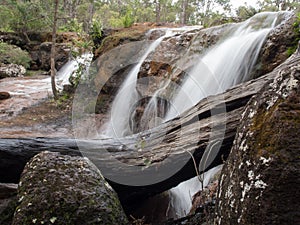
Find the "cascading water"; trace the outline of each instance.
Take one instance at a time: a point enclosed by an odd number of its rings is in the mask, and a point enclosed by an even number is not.
[[[232,33],[211,48],[207,50],[205,54],[201,56],[199,62],[190,70],[182,84],[172,95],[173,96],[169,102],[169,108],[167,113],[163,120],[158,116],[159,108],[167,106],[161,103],[156,99],[160,99],[160,94],[164,89],[168,88],[170,82],[163,85],[161,89],[156,91],[152,98],[144,109],[144,113],[141,117],[141,128],[148,129],[160,124],[161,122],[169,120],[179,115],[186,110],[196,104],[202,99],[208,96],[223,92],[234,85],[248,80],[252,69],[256,63],[261,48],[268,34],[276,24],[278,19],[284,13],[280,12],[268,13],[267,12],[258,14],[244,22],[229,27]],[[148,50],[143,56],[140,61],[132,70],[127,77],[120,89],[113,103],[110,121],[106,125],[105,135],[112,137],[122,137],[130,134],[129,122],[131,110],[138,98],[138,94],[136,90],[137,76],[143,62],[152,51],[154,51],[163,39],[171,34],[166,34],[151,44]],[[175,217],[181,217],[186,215],[189,211],[192,204],[191,199],[194,193],[200,190],[201,186],[197,178],[192,179],[169,191],[170,203]],[[204,176],[208,179],[215,173],[218,168],[214,168]],[[206,179],[204,186],[208,183]]]
[[[143,63],[151,52],[153,52],[165,38],[169,37],[178,33],[193,29],[200,28],[198,27],[191,27],[187,28],[183,27],[184,28],[164,28],[159,30],[165,30],[165,34],[154,41],[150,45],[144,55],[140,59],[138,64],[134,66],[134,68],[130,71],[121,87],[120,88],[112,104],[112,109],[110,115],[110,119],[108,123],[104,125],[105,129],[103,133],[110,137],[123,137],[132,134],[129,124],[131,110],[134,105],[138,99],[138,94],[136,88],[137,80],[137,76]]]
[[[70,76],[78,69],[80,65],[84,65],[85,66],[85,70],[88,71],[88,68],[92,60],[93,54],[91,53],[86,53],[80,56],[75,59],[71,60],[64,65],[57,73],[56,78],[56,82],[59,88],[62,88],[64,84],[65,85],[70,83],[69,80]]]
[[[256,61],[263,43],[268,34],[275,25],[279,13],[261,13],[238,25],[234,33],[211,49],[201,58],[199,62],[188,75],[180,89],[177,92],[171,102],[171,107],[166,116],[165,120],[168,120],[180,114],[187,109],[198,103],[202,99],[210,95],[220,93],[233,86],[249,79],[249,75]]]
[[[9,114],[15,115],[19,113],[23,108],[28,108],[41,102],[41,100],[49,98],[52,94],[51,83],[51,78],[49,77],[41,79],[39,78],[32,78],[25,77],[23,78],[16,78],[7,80],[0,84],[0,88],[1,90],[9,92],[12,98],[8,99],[5,103],[1,104],[0,111],[7,112],[9,113],[3,113],[0,117],[5,117]],[[69,78],[74,71],[78,68],[80,64],[88,65],[92,58],[92,54],[88,53],[71,60],[67,63],[57,72],[56,79],[56,83],[59,90],[61,90],[65,84],[69,84]]]
[[[236,84],[243,82],[249,79],[249,75],[252,69],[255,64],[261,48],[268,34],[276,24],[279,13],[261,13],[238,25],[237,29],[231,36],[208,51],[200,61],[194,68],[184,82],[181,88],[176,94],[172,102],[172,106],[167,114],[165,120],[171,119],[199,102],[204,97],[222,92]],[[189,212],[192,206],[192,200],[191,196],[200,190],[201,186],[197,177],[182,183],[169,191],[172,209],[175,213],[175,218],[186,216]],[[209,177],[214,174],[218,166],[208,171],[204,177]],[[207,185],[204,181],[204,187]]]
[[[203,188],[207,186],[211,181],[216,174],[221,170],[223,165],[219,165],[219,166],[213,168],[201,175],[200,175],[203,181],[204,182],[200,182],[199,178],[195,177],[182,183],[181,183],[177,186],[169,190],[168,192],[170,200],[170,209],[168,213],[168,217],[171,218],[179,218],[187,215],[190,211],[192,207],[192,203],[193,197],[196,193],[202,189],[202,185],[203,183]]]

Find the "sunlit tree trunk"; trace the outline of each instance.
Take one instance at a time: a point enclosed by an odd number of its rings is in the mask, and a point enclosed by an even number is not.
[[[156,0],[156,4],[155,8],[156,6],[155,12],[156,10],[156,22],[159,23],[160,22],[161,12],[161,5],[160,0]]]
[[[57,15],[59,0],[55,0],[54,3],[54,17],[53,22],[52,37],[52,41],[50,62],[51,66],[51,84],[52,90],[54,97],[54,99],[56,99],[58,98],[56,86],[55,79],[56,72],[55,65],[55,58],[56,52],[55,48],[56,40],[56,29],[57,19]]]
[[[95,9],[94,8],[94,0],[90,0],[90,3],[88,9],[88,14],[86,20],[84,24],[84,30],[87,34],[89,32],[91,27],[94,13]]]
[[[188,10],[189,0],[182,0],[182,6],[181,4],[182,8],[181,21],[182,24],[187,24],[188,16]]]

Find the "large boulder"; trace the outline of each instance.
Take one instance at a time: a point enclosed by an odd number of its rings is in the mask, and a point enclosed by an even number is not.
[[[57,153],[43,152],[36,156],[26,165],[20,180],[18,192],[19,204],[15,213],[13,225],[26,224],[101,224],[105,225],[126,224],[127,220],[116,194],[103,177],[99,171],[88,159],[79,157],[64,156]]]
[[[13,64],[1,64],[0,67],[0,79],[8,77],[21,77],[25,75],[26,71],[25,67],[21,65]]]
[[[285,224],[299,224],[300,218],[299,205],[300,191],[299,193],[300,177],[300,160],[299,156],[300,148],[300,62],[300,55],[289,58],[288,62],[283,64],[276,70],[277,74],[274,81],[265,86],[249,103],[245,111],[239,128],[229,157],[224,166],[220,180],[220,186],[218,194],[219,200],[217,214],[218,214],[217,223],[222,225],[237,224],[249,225],[256,224],[265,225],[270,224],[274,225]]]

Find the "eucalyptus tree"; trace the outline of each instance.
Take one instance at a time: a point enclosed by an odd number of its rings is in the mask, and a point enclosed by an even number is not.
[[[288,10],[299,10],[300,8],[300,4],[299,0],[258,0],[258,2],[257,2],[261,11],[271,11]]]

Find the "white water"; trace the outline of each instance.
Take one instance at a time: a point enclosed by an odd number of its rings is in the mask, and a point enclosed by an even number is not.
[[[194,177],[189,180],[186,181],[181,183],[177,186],[173,188],[168,191],[170,200],[170,209],[168,213],[168,217],[171,218],[179,218],[185,216],[190,212],[192,205],[192,199],[194,195],[202,189],[202,185],[198,177]],[[212,180],[217,173],[221,170],[223,165],[219,165],[219,166],[213,168],[203,174],[200,175],[203,180],[203,187],[205,188]]]
[[[72,74],[79,68],[80,64],[86,65],[85,66],[87,71],[90,63],[91,63],[93,56],[94,55],[90,53],[86,53],[80,56],[75,59],[71,60],[68,62],[57,72],[56,77],[56,82],[57,86],[61,89],[63,88],[63,85],[70,84],[69,79]]]
[[[163,28],[159,30],[165,30],[165,34],[150,44],[147,50],[141,58],[138,64],[130,71],[125,80],[121,86],[112,104],[112,108],[110,114],[110,119],[108,123],[104,125],[104,135],[111,137],[123,137],[132,134],[132,132],[129,125],[131,110],[134,105],[138,99],[138,94],[136,88],[137,80],[137,76],[140,69],[143,63],[151,52],[153,52],[165,38],[170,37],[176,34],[181,32],[199,28],[200,27],[183,27],[170,29]]]
[[[177,92],[171,102],[171,106],[165,118],[166,121],[179,115],[186,110],[196,104],[202,99],[208,96],[223,92],[227,89],[237,84],[245,81],[249,79],[249,74],[255,64],[262,45],[268,34],[276,23],[278,13],[261,13],[238,25],[236,31],[229,37],[225,40],[221,42],[211,49],[200,59],[198,64],[191,71],[181,87]]]
[[[5,112],[0,115],[0,117],[5,117],[9,114],[11,115],[15,115],[25,108],[29,108],[34,105],[38,104],[42,100],[46,99],[52,96],[51,82],[51,78],[47,77],[42,79],[38,78],[24,77],[18,78],[6,78],[5,82],[0,82],[0,89],[4,91],[9,92],[12,97],[1,104],[0,109],[1,112]],[[62,89],[64,84],[68,84],[70,75],[77,69],[80,63],[88,63],[89,59],[91,60],[91,54],[84,54],[84,55],[74,60],[70,61],[62,67],[62,69],[57,72],[56,79],[57,88],[60,90]]]
[[[231,36],[211,49],[200,59],[198,64],[193,69],[184,82],[181,88],[176,94],[173,101],[171,101],[172,105],[165,119],[168,120],[180,114],[187,109],[198,103],[204,97],[222,92],[234,85],[247,80],[250,73],[257,59],[259,52],[264,41],[268,34],[275,25],[279,13],[261,13],[240,24]],[[187,215],[192,207],[192,196],[201,189],[201,184],[196,176],[188,181],[182,183],[169,191],[173,213],[172,217],[179,218]],[[204,186],[206,186],[209,180],[216,172],[220,170],[220,167],[216,167],[205,173],[204,178]]]
[[[22,78],[16,79],[9,81],[10,85],[15,85],[17,88],[12,91],[8,92],[13,96],[28,96],[41,92],[48,92],[49,97],[52,93],[51,84],[51,77],[47,77],[43,79],[38,79]],[[92,54],[91,53],[87,53],[80,56],[73,60],[71,60],[64,65],[57,73],[55,78],[58,89],[62,89],[64,84],[69,84],[69,79],[73,72],[77,70],[79,66],[80,63],[84,63],[87,67],[92,58]]]

